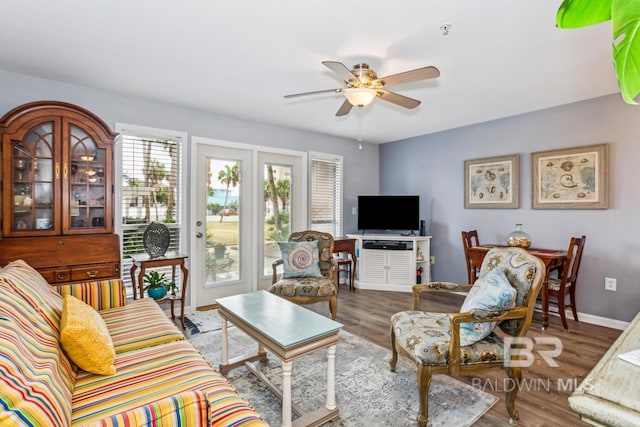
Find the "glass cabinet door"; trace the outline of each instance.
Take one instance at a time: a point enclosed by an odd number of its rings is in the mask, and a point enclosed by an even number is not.
[[[70,136],[68,180],[69,184],[68,198],[69,214],[69,231],[83,231],[91,230],[104,232],[106,228],[105,223],[105,203],[107,195],[105,170],[107,162],[107,149],[99,148],[93,138],[82,129],[74,125],[69,125]]]
[[[56,177],[54,151],[54,122],[48,122],[39,125],[29,131],[22,140],[13,142],[12,164],[13,182],[13,200],[11,226],[11,230],[15,232],[27,232],[35,230],[54,230],[58,223],[54,209],[55,191],[54,185]]]

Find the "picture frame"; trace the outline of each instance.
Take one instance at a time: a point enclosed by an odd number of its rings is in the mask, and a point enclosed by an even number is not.
[[[464,205],[465,209],[478,208],[489,209],[506,208],[519,208],[519,182],[520,174],[519,170],[520,154],[509,155],[468,160],[464,161]]]
[[[532,187],[532,209],[608,209],[608,143],[593,145],[538,152],[531,153]]]

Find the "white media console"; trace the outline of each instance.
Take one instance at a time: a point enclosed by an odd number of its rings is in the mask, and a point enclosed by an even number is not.
[[[430,262],[430,244],[431,236],[407,236],[386,234],[366,235],[349,234],[348,237],[356,239],[356,251],[358,258],[355,286],[360,289],[411,292],[414,284],[418,283],[418,270],[422,268],[419,284],[431,281]]]

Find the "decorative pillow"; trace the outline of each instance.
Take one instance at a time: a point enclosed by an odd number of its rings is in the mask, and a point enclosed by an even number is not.
[[[318,263],[319,262],[318,241],[313,239],[313,241],[297,242],[278,242],[284,266],[283,278],[319,277],[322,276]]]
[[[478,312],[479,316],[484,316],[491,311],[505,311],[515,307],[515,303],[517,292],[506,277],[503,267],[497,267],[485,276],[477,280],[469,292],[459,311],[462,312]],[[473,323],[463,323],[460,327],[460,342],[461,346],[467,346],[475,343],[487,337],[496,326],[498,322],[477,322]]]
[[[87,372],[103,375],[114,375],[116,371],[114,364],[115,354],[113,343],[105,323],[97,311],[82,301],[70,295],[65,295],[63,304],[60,339],[63,348],[67,354],[76,365]]]

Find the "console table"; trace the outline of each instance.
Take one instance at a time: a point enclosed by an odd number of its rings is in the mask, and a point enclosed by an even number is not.
[[[618,358],[619,354],[640,348],[640,312],[613,344],[605,354],[568,399],[571,409],[580,415],[582,420],[589,424],[597,426],[616,426],[623,427],[640,425],[640,383],[638,379],[640,375],[640,367]]]
[[[175,282],[176,278],[176,267],[179,267],[182,273],[182,285],[180,294],[176,296],[168,295],[156,301],[159,302],[170,302],[172,320],[175,319],[174,308],[174,303],[180,300],[181,310],[180,318],[181,320],[182,328],[185,329],[184,316],[184,311],[188,273],[185,263],[188,255],[175,252],[167,252],[164,256],[156,257],[152,257],[146,253],[130,255],[133,263],[130,272],[134,300],[137,299],[137,290],[139,290],[140,299],[144,297],[144,286],[143,279],[147,268],[162,267],[172,267],[172,281]],[[140,272],[135,274],[139,266]]]

